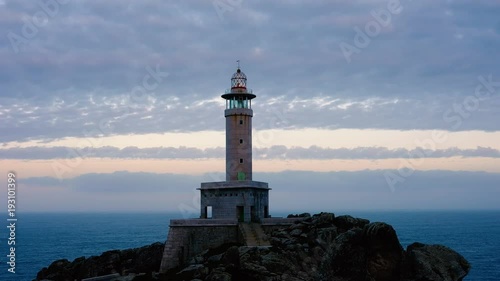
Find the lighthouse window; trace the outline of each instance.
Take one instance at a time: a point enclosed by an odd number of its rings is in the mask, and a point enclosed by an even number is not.
[[[239,121],[240,126],[241,125],[243,124],[243,120],[241,118]]]
[[[242,164],[243,163],[243,159],[240,158],[239,163]]]
[[[206,209],[206,218],[210,218],[208,219],[212,218],[212,206],[207,206]]]
[[[239,139],[239,143],[242,144],[243,144],[243,139]]]

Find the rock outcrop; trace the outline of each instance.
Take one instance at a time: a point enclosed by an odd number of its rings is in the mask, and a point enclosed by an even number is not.
[[[139,248],[123,250],[114,250],[105,252],[99,256],[92,256],[88,258],[82,257],[78,258],[71,262],[65,259],[54,261],[48,268],[44,268],[38,272],[36,280],[70,281],[116,273],[123,275],[138,273],[146,273],[151,275],[151,272],[158,271],[162,256],[164,244],[158,242],[153,244]]]
[[[335,217],[333,213],[323,213],[312,216],[301,214],[304,219],[290,226],[275,229],[267,234],[272,247],[250,247],[238,245],[226,245],[201,253],[184,266],[170,271],[164,276],[149,277],[141,280],[160,280],[225,281],[236,280],[240,281],[281,280],[291,281],[306,280],[316,281],[320,280],[347,281],[386,281],[397,280],[408,281],[461,280],[469,273],[470,265],[460,254],[444,246],[415,243],[407,247],[406,252],[400,244],[395,231],[390,225],[380,222],[371,223],[367,220],[348,216]],[[158,243],[147,247],[133,250],[107,252],[100,256],[87,259],[80,258],[70,263],[65,260],[56,262],[39,272],[37,280],[48,279],[57,281],[78,279],[84,277],[103,275],[111,273],[142,272],[158,271],[162,245]],[[137,253],[132,256],[131,251]]]

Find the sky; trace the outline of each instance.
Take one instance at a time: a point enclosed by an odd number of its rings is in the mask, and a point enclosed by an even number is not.
[[[182,212],[185,217],[199,216],[199,182],[224,180],[225,158],[224,100],[220,97],[228,87],[238,59],[248,79],[247,84],[257,97],[253,102],[253,180],[270,182],[270,211],[317,211],[429,209],[499,209],[500,203],[500,2],[487,0],[467,1],[461,0],[334,0],[326,1],[278,0],[274,1],[224,0],[203,1],[61,0],[0,0],[0,163],[2,181],[7,182],[7,172],[16,172],[18,212],[114,212],[163,211]],[[0,196],[0,208],[6,209],[7,189]]]

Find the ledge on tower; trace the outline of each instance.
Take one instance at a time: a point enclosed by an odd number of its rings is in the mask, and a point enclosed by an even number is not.
[[[272,189],[268,187],[268,183],[264,182],[246,180],[244,181],[231,181],[211,182],[207,182],[201,183],[201,187],[197,189],[200,190],[219,189],[223,189],[246,188],[250,188],[261,189],[270,190]]]

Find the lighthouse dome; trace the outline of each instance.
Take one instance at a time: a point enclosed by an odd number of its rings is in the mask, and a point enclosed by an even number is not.
[[[247,78],[245,74],[238,68],[236,72],[232,75],[231,82],[231,89],[239,88],[242,89],[246,89],[246,84]]]

